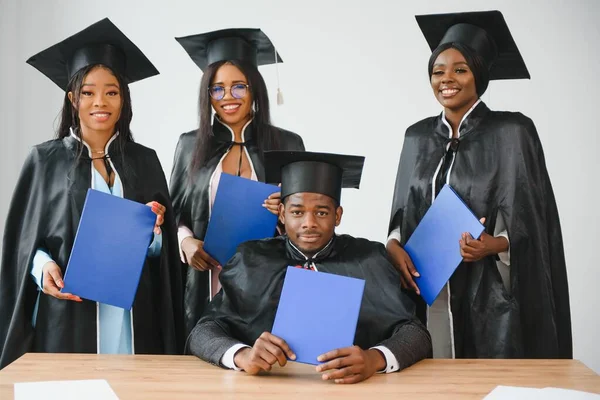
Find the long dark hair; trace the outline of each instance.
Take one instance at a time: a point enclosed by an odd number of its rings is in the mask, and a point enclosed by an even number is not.
[[[116,78],[119,84],[122,103],[119,120],[117,122],[115,127],[119,134],[117,141],[120,148],[122,149],[125,143],[134,141],[132,133],[130,129],[130,123],[133,116],[131,99],[129,87],[125,79],[110,68],[101,64],[95,64],[83,68],[74,74],[69,83],[66,90],[61,113],[59,127],[56,136],[57,139],[62,139],[70,135],[70,128],[73,128],[74,134],[81,138],[80,122],[77,109],[79,102],[83,83],[86,76],[94,69],[98,67],[104,68],[111,72]],[[72,92],[73,97],[73,101],[69,100],[68,92]]]
[[[432,53],[428,63],[428,70],[429,78],[431,79],[434,64],[439,55],[444,51],[448,49],[453,48],[460,52],[464,57],[474,76],[477,95],[481,97],[487,89],[489,82],[489,67],[481,56],[474,51],[471,47],[457,42],[448,42],[450,43],[445,43],[437,47]]]
[[[261,158],[264,150],[275,150],[280,148],[280,142],[278,132],[271,124],[270,115],[269,99],[265,81],[256,66],[236,60],[226,60],[211,64],[206,69],[201,80],[199,98],[199,118],[200,122],[193,156],[191,162],[192,171],[196,171],[205,165],[211,156],[210,140],[213,135],[211,122],[212,108],[208,89],[218,69],[225,64],[235,65],[246,76],[254,102],[255,108],[253,116],[253,139],[259,151]]]

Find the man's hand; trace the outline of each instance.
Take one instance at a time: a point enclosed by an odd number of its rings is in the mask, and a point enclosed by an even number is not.
[[[364,350],[357,346],[343,348],[334,350],[319,356],[317,360],[324,363],[316,367],[317,372],[322,372],[329,371],[322,375],[322,380],[334,380],[335,383],[341,383],[345,384],[352,383],[357,383],[367,379],[377,372],[386,368],[386,362],[385,358],[381,352],[375,349]]]
[[[270,371],[273,365],[278,362],[280,366],[285,366],[288,358],[295,360],[296,356],[284,340],[268,332],[263,332],[254,344],[252,348],[247,347],[240,350],[234,355],[234,362],[237,367],[242,369],[249,374],[254,375],[262,371]]]

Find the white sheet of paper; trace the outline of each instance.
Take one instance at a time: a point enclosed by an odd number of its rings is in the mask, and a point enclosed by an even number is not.
[[[498,386],[483,399],[485,400],[505,400],[509,399],[514,400],[534,400],[541,399],[541,394],[537,388],[516,387],[510,386]]]
[[[118,398],[106,380],[73,380],[69,381],[54,381],[14,383],[15,400],[77,400],[81,399],[94,400],[118,400]]]
[[[553,400],[563,400],[561,399],[570,400],[600,400],[600,394],[596,394],[585,392],[573,390],[564,389],[560,388],[549,387],[540,390],[544,399]]]
[[[573,390],[549,387],[541,389],[537,388],[517,387],[507,386],[497,386],[494,390],[487,395],[483,400],[505,400],[509,399],[514,400],[589,400],[600,400],[600,395],[596,394]]]

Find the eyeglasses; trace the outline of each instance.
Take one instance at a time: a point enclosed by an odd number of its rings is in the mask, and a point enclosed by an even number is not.
[[[229,87],[217,85],[210,86],[208,90],[210,95],[213,99],[218,101],[223,99],[226,93],[226,89],[229,89],[232,97],[236,99],[240,99],[246,96],[248,89],[251,86],[247,84],[235,84]]]

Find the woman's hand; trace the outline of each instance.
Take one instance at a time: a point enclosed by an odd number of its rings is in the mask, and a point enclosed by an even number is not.
[[[420,275],[416,270],[407,252],[403,249],[398,241],[393,239],[388,242],[386,248],[389,256],[393,264],[400,273],[400,278],[402,287],[414,290],[417,294],[421,293],[413,277],[419,277]]]
[[[164,215],[166,211],[165,207],[159,203],[155,201],[153,201],[146,204],[147,206],[151,207],[152,211],[157,215],[156,221],[154,229],[154,233],[158,235],[161,234],[161,230],[160,226],[164,223]]]
[[[44,294],[54,297],[58,299],[82,302],[82,299],[78,296],[73,295],[69,293],[61,293],[60,291],[64,286],[61,269],[55,262],[47,262],[43,267],[42,290]]]
[[[463,258],[463,261],[468,262],[473,262],[478,261],[488,256],[498,254],[508,250],[509,244],[505,237],[494,237],[485,232],[482,233],[479,239],[474,239],[470,233],[464,232],[459,240],[460,248],[460,253]],[[480,221],[482,224],[486,222],[484,217]]]
[[[182,241],[181,246],[183,252],[187,263],[192,267],[200,271],[207,271],[220,266],[219,263],[203,250],[203,242],[190,236],[186,238]]]

